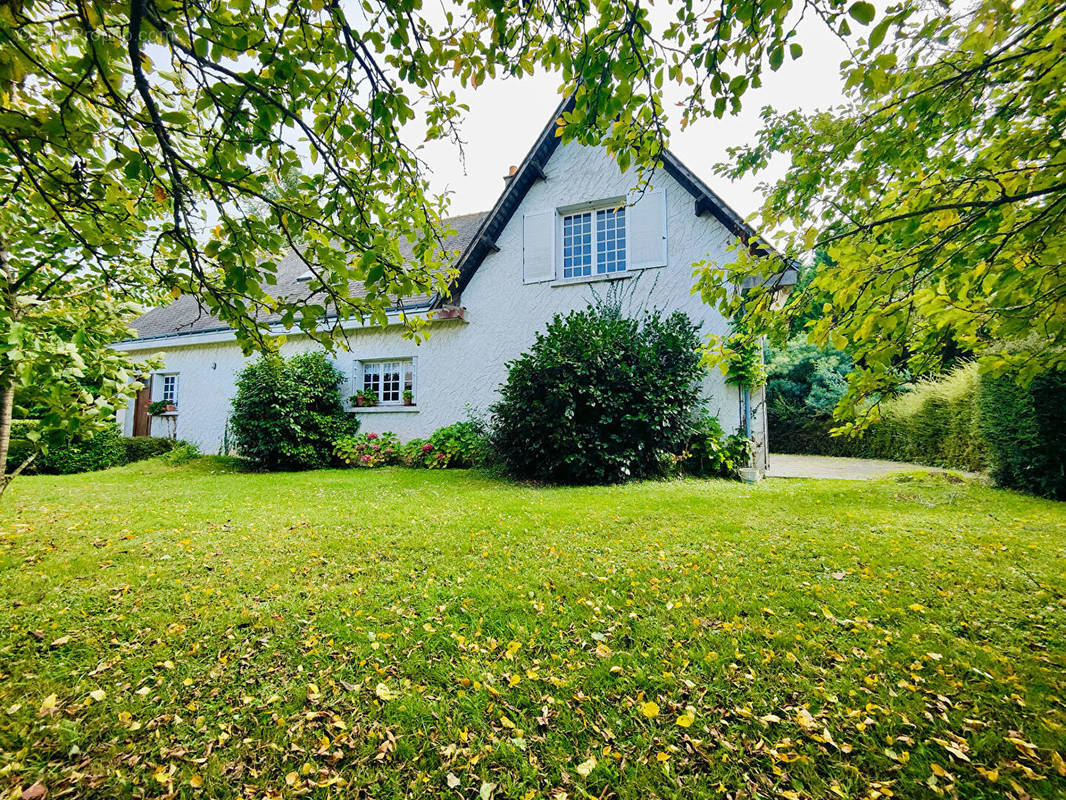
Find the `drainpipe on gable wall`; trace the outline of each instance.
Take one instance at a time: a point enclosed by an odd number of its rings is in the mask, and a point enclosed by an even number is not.
[[[742,397],[744,420],[744,431],[747,438],[752,438],[752,412],[750,392],[746,387],[742,391]]]
[[[744,433],[747,438],[752,438],[752,417],[750,393],[749,389],[746,387],[741,390],[741,401],[744,429]],[[735,319],[741,319],[745,312],[745,303],[742,303]]]

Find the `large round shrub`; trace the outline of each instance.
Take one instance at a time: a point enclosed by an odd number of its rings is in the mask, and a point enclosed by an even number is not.
[[[529,351],[511,363],[499,402],[492,407],[492,444],[506,471],[518,478],[557,483],[580,484],[610,483],[662,474],[673,466],[687,444],[700,401],[700,383],[703,376],[696,325],[680,311],[667,316],[655,310],[634,319],[622,315],[619,304],[604,301],[564,316],[557,314]]]
[[[340,389],[344,377],[321,351],[284,358],[274,355],[263,357],[244,368],[236,378],[237,393],[232,402],[229,430],[238,453],[249,460],[254,467],[266,470],[295,470],[320,468],[330,465],[334,441],[358,431],[358,420],[343,411]]]

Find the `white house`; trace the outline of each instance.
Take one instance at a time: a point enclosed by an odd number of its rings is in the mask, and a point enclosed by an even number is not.
[[[362,387],[373,388],[380,398],[376,407],[350,409],[361,417],[363,432],[392,430],[403,440],[424,435],[466,417],[468,407],[484,412],[495,399],[509,362],[526,350],[553,315],[585,306],[595,292],[602,294],[611,282],[624,282],[631,305],[684,311],[701,324],[703,333],[726,334],[727,321],[691,293],[693,264],[704,259],[730,261],[729,247],[738,239],[754,242],[754,234],[734,211],[674,157],[668,153],[649,190],[630,203],[634,173],[623,174],[602,149],[558,142],[554,122],[569,102],[562,102],[490,211],[446,220],[457,232],[447,246],[458,251],[458,276],[449,295],[403,299],[405,310],[432,313],[429,337],[419,345],[402,337],[399,322],[388,328],[353,325],[347,332],[351,352],[337,352],[336,363],[350,381],[345,397]],[[147,404],[164,399],[176,407],[169,425],[155,423],[152,435],[175,435],[198,444],[205,453],[222,450],[236,374],[246,362],[231,330],[202,310],[192,297],[183,297],[171,304],[148,312],[134,323],[138,337],[114,346],[141,355],[162,352],[166,364],[126,412],[122,421],[127,436],[148,433]],[[761,392],[747,398],[716,371],[705,377],[707,408],[728,432],[748,424],[765,460],[766,426]],[[306,268],[293,256],[279,264],[278,293],[298,291]],[[286,355],[319,346],[305,337],[289,335],[281,350]],[[414,405],[404,405],[403,390],[412,391]]]

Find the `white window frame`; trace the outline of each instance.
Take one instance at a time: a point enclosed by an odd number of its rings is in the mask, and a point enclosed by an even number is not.
[[[377,367],[379,376],[377,393],[378,397],[377,406],[404,407],[403,393],[406,387],[403,377],[404,365],[410,365],[411,375],[411,385],[410,390],[413,396],[413,402],[418,403],[418,366],[416,357],[406,356],[399,357],[363,359],[354,362],[353,373],[354,394],[364,391],[367,368]],[[387,364],[399,364],[401,376],[397,400],[383,400],[381,389],[381,367]]]
[[[176,372],[156,373],[159,380],[159,397],[154,399],[173,405],[176,409],[180,407],[180,373]],[[167,385],[168,380],[173,380],[173,387],[170,393],[172,397],[167,396],[168,392]]]
[[[578,282],[609,278],[622,275],[630,270],[629,219],[625,197],[589,202],[557,209],[556,244],[558,270],[556,280]],[[564,230],[567,218],[585,214],[590,214],[591,234],[591,254],[590,273],[586,275],[566,275],[565,261],[566,257]],[[622,268],[609,271],[599,262],[599,233],[597,221],[598,213],[603,211],[613,211],[622,213],[623,230],[621,240],[625,251]]]

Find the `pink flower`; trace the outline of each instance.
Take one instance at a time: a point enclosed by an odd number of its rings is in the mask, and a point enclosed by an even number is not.
[[[422,446],[422,452],[427,453],[433,450],[434,448],[432,444],[431,443],[427,443]]]
[[[375,439],[379,438],[379,434],[371,432],[373,433],[367,433],[367,439],[371,441],[375,440]]]
[[[363,464],[369,464],[371,460],[371,459],[370,455],[366,454],[360,457],[362,458],[360,459]]]
[[[380,451],[381,447],[379,444],[374,444],[371,448],[375,451]]]

